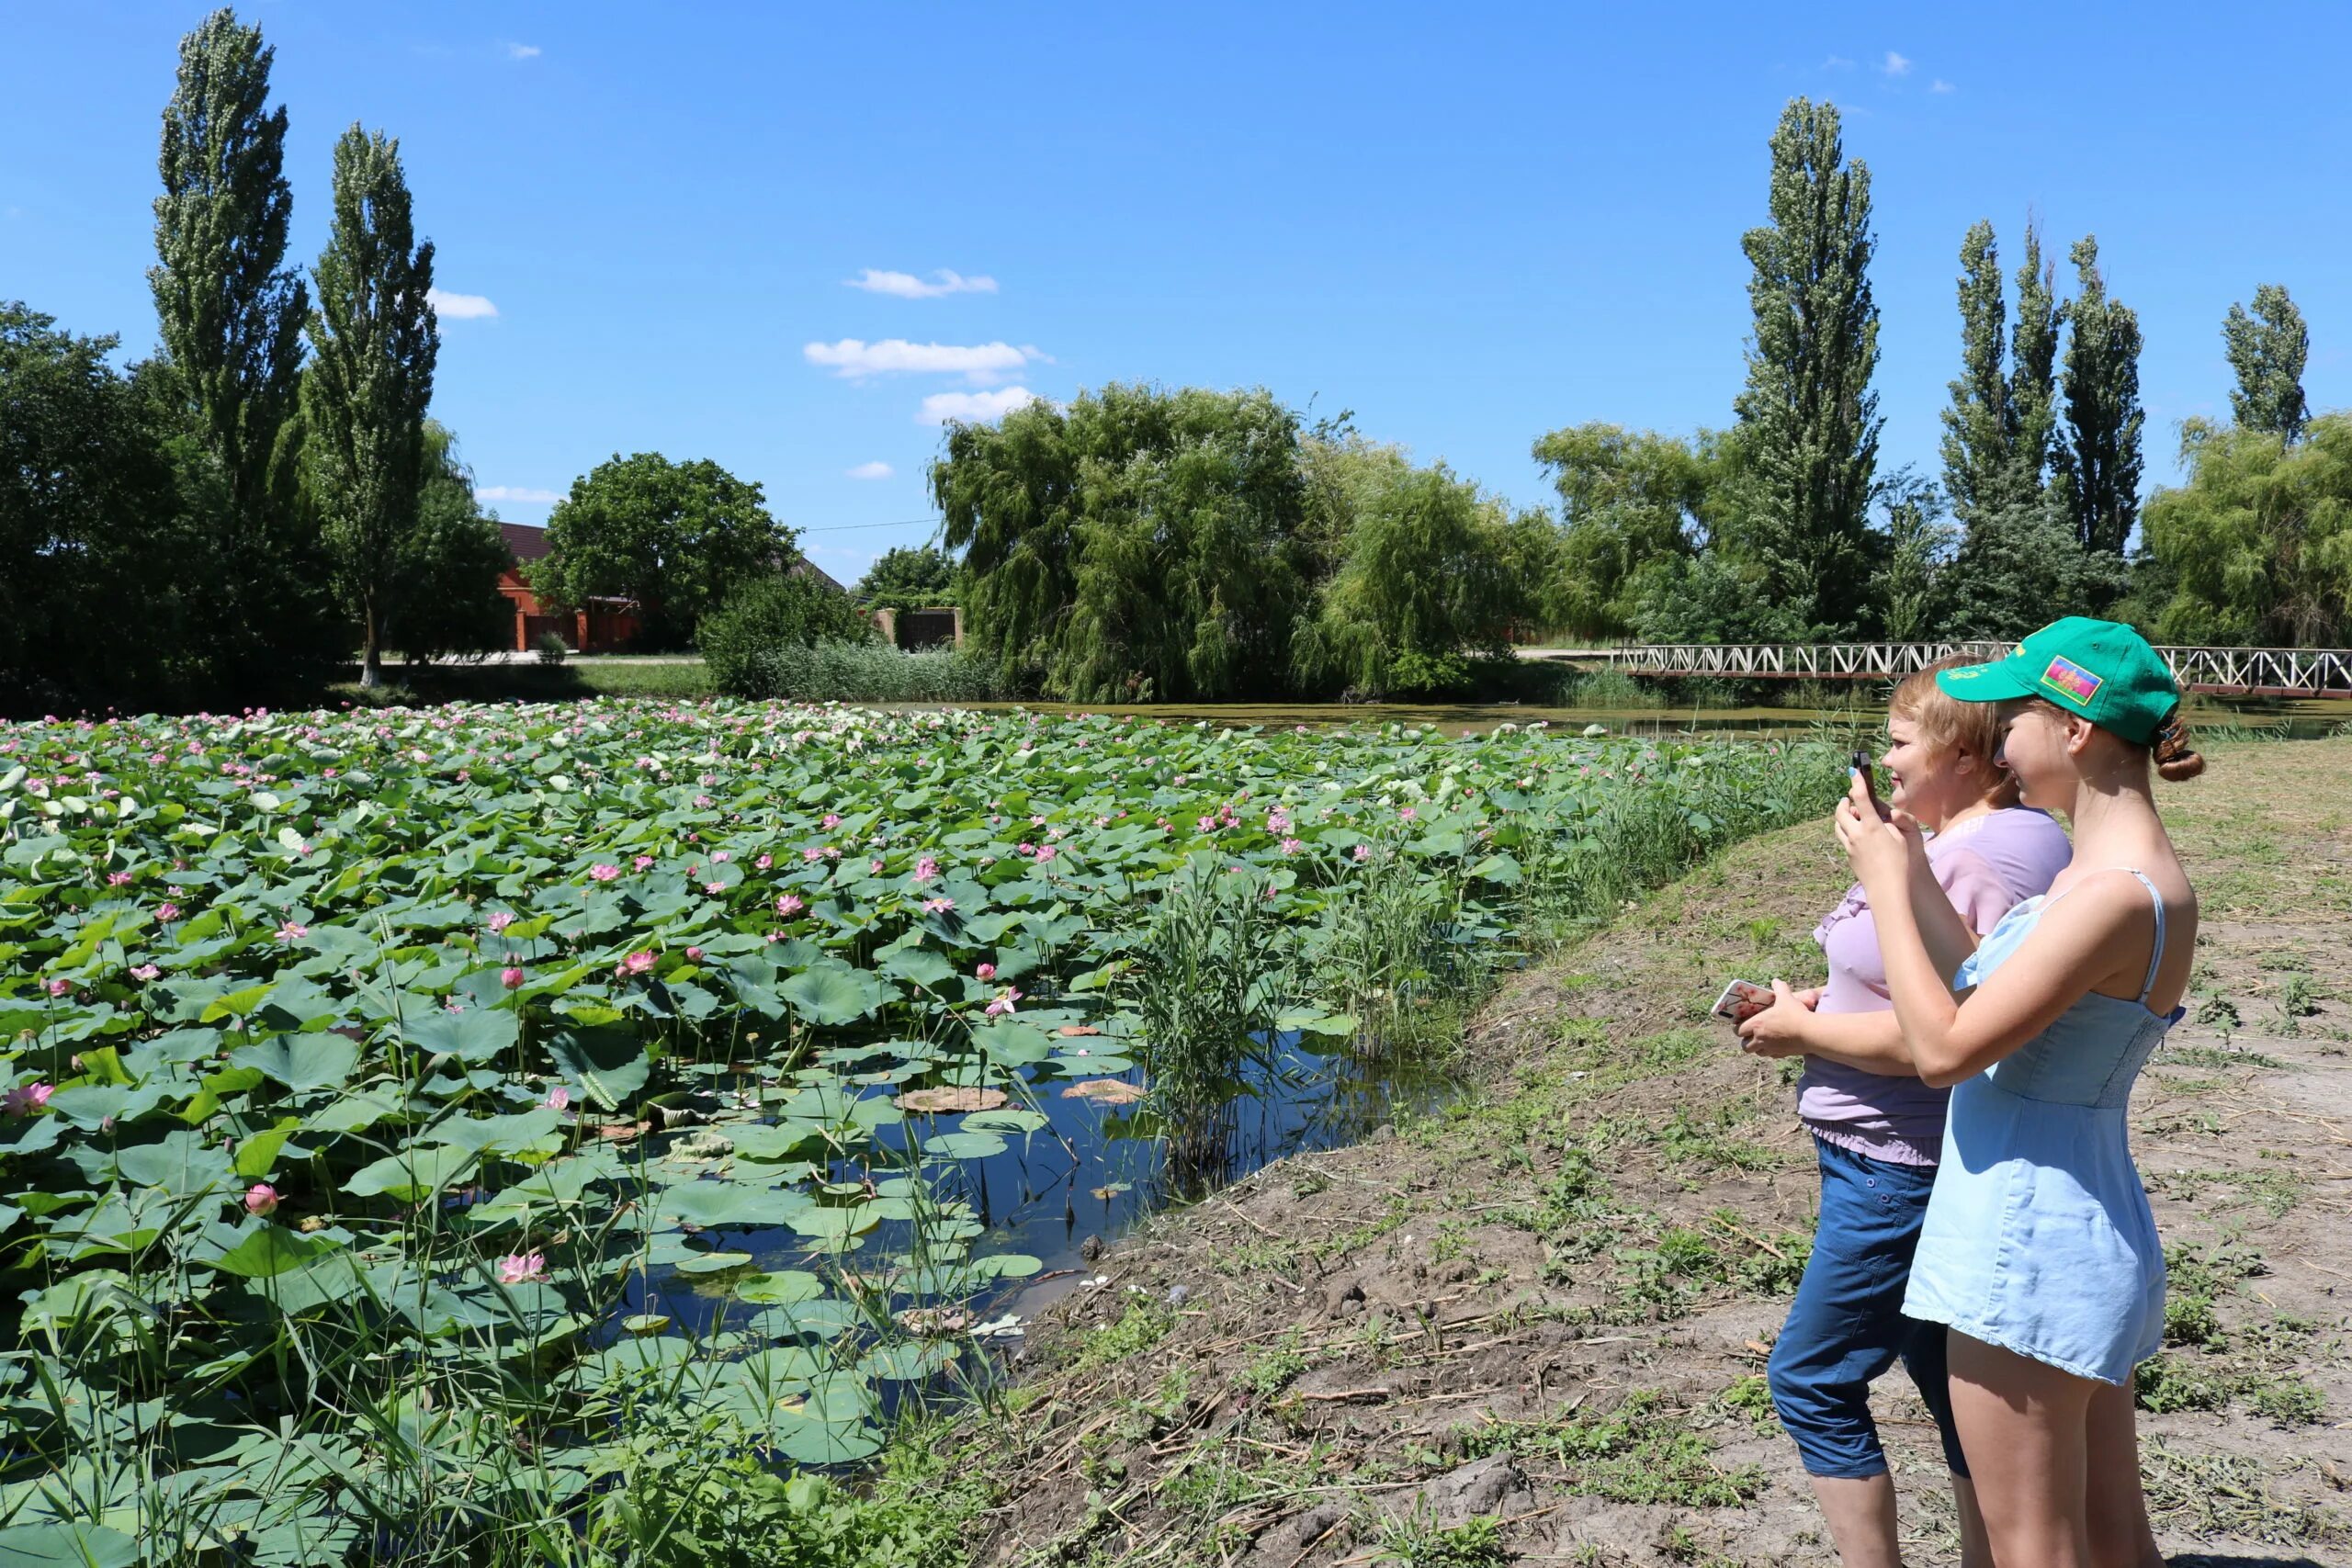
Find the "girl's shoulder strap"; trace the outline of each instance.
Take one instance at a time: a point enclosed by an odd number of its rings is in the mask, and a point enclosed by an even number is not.
[[[2077,889],[2091,876],[2105,871],[2121,871],[2136,878],[2149,894],[2154,912],[2154,936],[2149,964],[2138,1002],[2144,1008],[2154,988],[2165,950],[2166,931],[2166,916],[2162,896],[2150,877],[2140,868],[2123,866],[2099,867],[2086,874],[2064,891],[2049,897],[2043,908],[2059,901]]]

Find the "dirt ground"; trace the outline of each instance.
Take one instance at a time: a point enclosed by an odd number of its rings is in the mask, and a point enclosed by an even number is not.
[[[1004,1501],[977,1524],[976,1562],[1224,1563],[1262,1568],[1369,1563],[1782,1564],[1833,1561],[1792,1444],[1777,1429],[1759,1374],[1808,1249],[1816,1184],[1783,1065],[1745,1057],[1703,1011],[1724,977],[1818,975],[1809,930],[1846,881],[1825,827],[1804,827],[1748,843],[1632,910],[1605,932],[1507,983],[1469,1032],[1463,1100],[1345,1150],[1289,1159],[1111,1247],[1090,1280],[1033,1328],[1009,1418],[967,1430],[969,1456],[1004,1477]],[[2143,1460],[2158,1536],[2177,1564],[2352,1564],[2352,1248],[2346,1248],[2352,1134],[2352,739],[2226,748],[2206,778],[2164,795],[2205,908],[2190,1010],[2139,1086],[2132,1125],[2172,1269],[2167,1348],[2141,1376]],[[1956,1562],[1957,1537],[1931,1424],[1900,1371],[1880,1383],[1874,1404],[1895,1465],[1909,1561]]]

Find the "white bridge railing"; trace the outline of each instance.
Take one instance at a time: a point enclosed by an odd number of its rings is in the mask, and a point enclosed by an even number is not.
[[[1765,679],[1894,680],[1954,654],[1991,660],[2007,654],[2015,645],[1998,642],[1955,641],[1784,644],[1682,644],[1633,645],[1588,654],[1630,673]],[[2206,694],[2290,697],[2352,697],[2352,649],[2160,646],[2157,649],[2185,689]]]

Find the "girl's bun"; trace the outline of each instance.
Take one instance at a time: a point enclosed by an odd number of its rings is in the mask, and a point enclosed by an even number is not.
[[[2206,769],[2206,760],[2193,747],[2189,740],[2186,723],[2176,705],[2152,739],[2151,745],[2154,766],[2158,775],[2166,781],[2177,782],[2196,777]]]

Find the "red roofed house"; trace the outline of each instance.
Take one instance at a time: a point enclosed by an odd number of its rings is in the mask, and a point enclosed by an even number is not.
[[[633,640],[640,627],[634,601],[602,597],[570,614],[547,614],[525,577],[525,568],[549,553],[545,528],[502,521],[500,527],[513,560],[498,580],[500,591],[514,608],[514,650],[528,652],[544,634],[555,633],[572,651],[596,653],[620,651]]]

